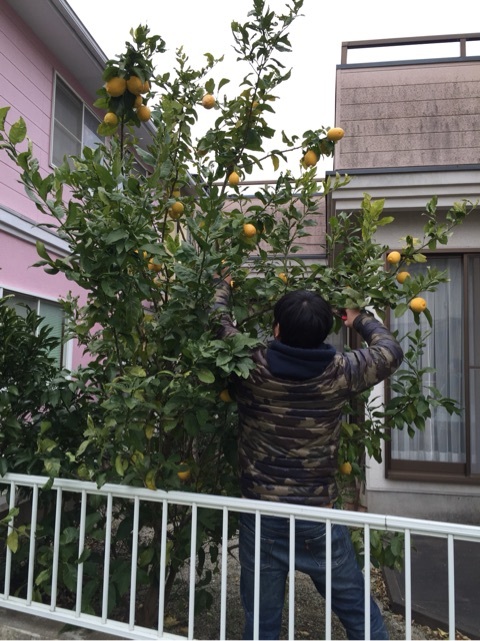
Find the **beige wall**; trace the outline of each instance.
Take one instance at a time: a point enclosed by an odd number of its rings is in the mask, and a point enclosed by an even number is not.
[[[334,166],[336,170],[360,168],[415,167],[475,164],[480,162],[480,61],[459,61],[451,62],[382,66],[338,67],[336,77],[336,125],[345,129],[345,136],[335,150]]]

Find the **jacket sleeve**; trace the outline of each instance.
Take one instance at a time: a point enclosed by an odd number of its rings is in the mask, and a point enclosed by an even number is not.
[[[385,379],[396,371],[403,361],[403,351],[399,343],[386,326],[369,314],[363,313],[355,319],[353,326],[368,345],[368,347],[355,350],[345,353],[345,373],[348,386],[352,393],[358,393],[372,387]]]
[[[213,318],[219,322],[217,337],[221,339],[227,338],[240,332],[236,327],[232,317],[229,311],[230,287],[224,280],[217,280],[215,283],[215,292],[213,302],[213,307],[212,314]]]

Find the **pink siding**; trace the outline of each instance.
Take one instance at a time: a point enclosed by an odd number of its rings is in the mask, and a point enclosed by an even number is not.
[[[65,280],[61,274],[55,276],[46,274],[41,267],[33,267],[34,263],[41,260],[36,251],[32,252],[31,244],[19,238],[10,236],[9,241],[2,248],[0,263],[2,269],[1,274],[1,282],[3,287],[35,295],[40,291],[43,297],[56,299],[65,294]],[[52,253],[52,257],[56,256]]]
[[[88,104],[90,102],[79,84],[38,39],[28,26],[24,25],[4,0],[0,0],[0,106],[11,106],[7,119],[7,125],[13,124],[20,116],[26,121],[28,137],[33,141],[34,154],[39,160],[41,169],[48,173],[51,169],[49,165],[53,86],[55,70]],[[23,187],[11,172],[6,171],[5,164],[12,166],[6,155],[0,155],[0,203],[11,209],[38,222],[45,222],[45,217],[41,215],[25,193]],[[7,193],[7,202],[4,197],[5,188]],[[13,167],[14,172],[19,171]]]
[[[41,162],[41,167],[48,171],[49,142],[52,96],[53,66],[45,49],[27,27],[23,25],[5,3],[0,2],[0,105],[11,107],[6,124],[11,124],[21,116],[26,122],[28,134],[33,141],[35,154]],[[0,189],[0,203],[39,222],[44,219],[25,193],[23,187],[15,176],[19,171],[15,168],[6,171],[5,163],[12,165],[3,154],[1,158]]]
[[[21,117],[26,121],[28,136],[33,142],[34,154],[40,164],[41,171],[46,174],[50,171],[49,158],[53,88],[55,69],[80,96],[85,96],[80,86],[37,38],[30,28],[23,24],[5,0],[0,0],[0,107],[10,106],[7,122],[7,127]],[[34,243],[10,235],[0,229],[0,287],[51,299],[58,299],[69,291],[85,300],[85,293],[62,275],[53,276],[45,273],[43,269],[31,266],[39,260]],[[23,186],[19,181],[19,171],[4,152],[0,152],[0,211],[16,213],[37,223],[53,221],[40,213],[26,194]],[[74,348],[72,367],[84,361],[79,350]]]

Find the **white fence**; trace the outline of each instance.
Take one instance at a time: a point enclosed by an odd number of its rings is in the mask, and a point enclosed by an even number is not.
[[[229,543],[228,527],[229,515],[242,512],[255,514],[257,522],[256,553],[255,631],[258,636],[260,535],[258,525],[263,514],[290,518],[290,530],[293,534],[296,517],[326,523],[327,559],[324,639],[332,639],[331,593],[331,560],[329,552],[331,525],[335,522],[363,529],[365,554],[365,585],[366,589],[365,638],[369,639],[370,549],[370,535],[372,530],[404,533],[405,590],[405,639],[412,639],[411,534],[441,537],[448,541],[448,589],[449,639],[455,639],[455,601],[454,542],[458,540],[480,542],[480,527],[373,514],[262,502],[229,497],[145,489],[111,484],[98,488],[95,483],[56,479],[50,488],[45,477],[10,474],[0,478],[0,492],[8,501],[7,510],[14,509],[22,494],[28,491],[28,553],[26,557],[26,584],[20,597],[12,590],[12,565],[16,556],[6,544],[0,564],[4,564],[3,590],[0,594],[0,607],[31,614],[113,635],[118,638],[147,639],[195,639],[195,593],[198,513],[203,508],[219,511],[222,518],[222,549],[226,551]],[[168,509],[171,505],[189,509],[190,527],[190,555],[188,589],[188,630],[183,637],[165,630],[165,577],[169,560],[167,551]],[[139,519],[141,505],[156,503],[161,511],[160,566],[157,626],[151,628],[138,625],[136,621],[138,559],[141,530]],[[103,581],[99,614],[95,615],[82,611],[84,549],[88,542],[86,535],[87,503],[95,496],[104,498],[105,535],[102,549],[103,559]],[[127,502],[134,508],[128,554],[130,561],[130,583],[128,612],[116,619],[109,614],[110,565],[112,550],[112,532],[115,528],[114,506],[123,501]],[[58,603],[59,561],[63,515],[66,502],[71,502],[72,494],[79,499],[72,504],[78,506],[78,564],[76,574],[75,601],[70,608]],[[42,516],[39,510],[39,493],[49,492],[55,503],[54,533],[51,544],[52,550],[50,598],[49,603],[35,601],[36,557],[38,547],[37,532]],[[214,638],[225,639],[228,616],[227,605],[228,566],[226,552],[220,559],[220,586],[218,631]],[[295,581],[290,580],[288,600],[288,639],[295,639]],[[6,535],[16,531],[20,523],[18,516],[7,524],[8,530],[0,534],[5,544]],[[294,577],[294,537],[290,539],[290,577]]]

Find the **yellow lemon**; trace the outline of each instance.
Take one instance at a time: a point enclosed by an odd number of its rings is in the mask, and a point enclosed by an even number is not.
[[[427,307],[427,305],[425,299],[421,297],[415,297],[410,301],[409,305],[412,311],[416,313],[420,313],[424,311]]]
[[[136,110],[137,109],[143,104],[143,99],[141,95],[137,95],[135,98],[133,106]]]
[[[126,80],[123,78],[117,76],[112,78],[105,83],[105,88],[108,94],[113,97],[118,97],[122,95],[125,91],[127,87]]]
[[[401,255],[400,252],[396,251],[391,251],[387,256],[387,262],[391,264],[395,264],[399,263],[401,259]]]
[[[174,220],[176,220],[180,218],[184,210],[184,205],[180,201],[176,201],[169,210],[169,216]]]
[[[288,279],[285,273],[282,272],[278,274],[278,278],[280,278],[286,285],[288,281]]]
[[[257,229],[256,228],[253,224],[249,223],[245,223],[243,226],[243,232],[245,236],[249,238],[253,237],[257,233]]]
[[[142,94],[148,93],[148,92],[150,89],[150,85],[148,81],[145,81],[142,86],[142,88],[140,92]]]
[[[146,487],[152,490],[156,490],[156,485],[155,480],[156,474],[154,470],[149,470],[146,475],[145,478],[144,482]]]
[[[220,398],[223,402],[228,403],[232,402],[233,400],[229,392],[226,388],[220,392]]]
[[[214,107],[216,101],[215,97],[211,94],[205,94],[202,99],[201,102],[202,106],[206,109],[210,109]]]
[[[162,265],[157,263],[155,263],[153,258],[149,259],[148,268],[150,270],[158,273],[162,269]]]
[[[239,184],[240,180],[240,176],[234,171],[232,172],[231,172],[228,178],[228,183],[232,186],[236,186]]]
[[[406,279],[410,277],[410,273],[406,271],[402,271],[397,274],[396,279],[399,283],[403,284],[404,283]]]
[[[312,150],[308,150],[305,154],[303,158],[303,163],[304,167],[309,167],[314,166],[317,164],[318,160],[317,154]]]
[[[104,123],[107,125],[113,126],[118,124],[118,119],[117,115],[113,112],[107,112],[104,117]]]
[[[131,75],[126,82],[127,89],[131,93],[135,95],[139,95],[142,91],[144,87],[144,83],[139,77],[135,75]]]
[[[330,129],[329,129],[327,133],[327,138],[332,141],[337,141],[343,138],[343,137],[345,133],[343,129],[339,127],[335,127]]]
[[[187,467],[186,469],[179,470],[177,473],[178,478],[182,481],[186,481],[190,478],[191,474],[191,470]],[[185,467],[186,464],[182,461],[179,465]]]
[[[171,208],[172,212],[176,215],[181,215],[184,211],[184,206],[182,202],[180,201],[176,201],[176,202],[172,204]]]
[[[144,122],[148,121],[151,117],[151,111],[149,107],[145,105],[141,105],[137,110],[137,115],[140,121]]]
[[[346,461],[339,466],[339,469],[341,473],[346,475],[350,475],[352,471],[352,466],[350,462]]]

